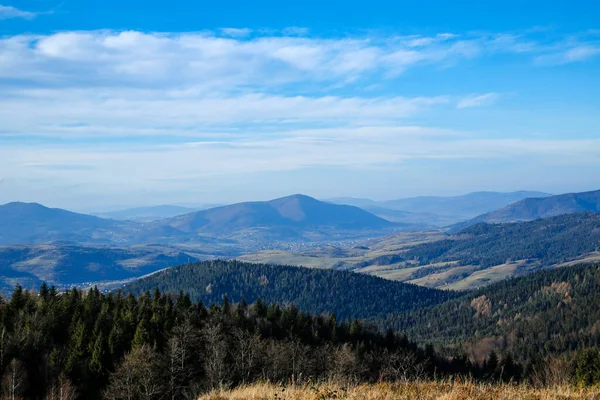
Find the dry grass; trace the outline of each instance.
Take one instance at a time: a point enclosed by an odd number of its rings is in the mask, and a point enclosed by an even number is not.
[[[290,400],[316,400],[337,399],[360,400],[449,400],[514,400],[518,399],[531,400],[588,399],[600,400],[600,390],[581,390],[568,387],[557,387],[549,389],[537,389],[525,386],[511,385],[499,385],[479,384],[471,382],[447,381],[449,382],[430,382],[389,384],[385,383],[369,385],[349,386],[342,386],[335,384],[323,384],[315,386],[280,386],[269,384],[257,384],[230,390],[216,390],[203,396],[198,400],[240,400],[244,399],[265,400],[283,399]]]

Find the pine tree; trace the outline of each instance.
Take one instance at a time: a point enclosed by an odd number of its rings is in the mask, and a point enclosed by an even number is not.
[[[86,355],[87,343],[86,329],[83,321],[80,318],[76,323],[70,341],[69,350],[65,368],[67,374],[74,382],[85,378],[86,372],[83,366],[83,361]]]
[[[577,362],[575,377],[577,384],[583,387],[588,386],[592,386],[600,383],[600,351],[597,349],[586,349],[581,351],[578,357]]]
[[[91,371],[98,375],[103,375],[106,371],[108,366],[107,359],[108,354],[106,342],[104,334],[100,331],[93,345],[89,367]]]
[[[496,373],[496,371],[498,367],[498,357],[495,351],[493,350],[492,350],[487,360],[486,366],[488,373],[489,377],[494,377]]]
[[[133,338],[132,344],[132,348],[138,348],[146,344],[151,344],[150,341],[151,341],[148,323],[145,319],[141,319],[138,325]]]
[[[222,301],[222,307],[221,307],[223,315],[230,315],[231,311],[231,308],[228,296],[226,295],[224,295]]]
[[[47,300],[49,293],[48,284],[47,286],[46,282],[43,282],[40,287],[39,292],[39,296],[45,301]]]

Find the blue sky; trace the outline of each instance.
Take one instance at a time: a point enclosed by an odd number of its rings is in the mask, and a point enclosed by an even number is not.
[[[90,209],[113,205],[145,205],[167,203],[209,203],[264,199],[300,192],[322,198],[348,196],[388,199],[418,195],[452,195],[478,190],[542,190],[554,193],[598,189],[600,163],[600,3],[596,2],[419,2],[293,2],[257,1],[201,2],[30,0],[0,2],[0,202],[20,200],[78,209]]]

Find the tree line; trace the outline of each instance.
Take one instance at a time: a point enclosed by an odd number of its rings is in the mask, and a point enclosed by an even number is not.
[[[206,306],[201,302],[193,302],[187,294],[170,295],[157,290],[137,296],[114,293],[103,294],[95,288],[88,291],[72,290],[62,293],[44,284],[35,293],[16,286],[11,297],[0,301],[0,355],[1,389],[5,399],[167,399],[194,398],[204,391],[217,387],[227,387],[258,381],[305,383],[331,379],[352,383],[420,379],[459,374],[469,374],[484,379],[521,379],[522,369],[508,354],[482,365],[473,364],[463,356],[447,358],[437,356],[431,346],[420,348],[402,335],[389,330],[385,332],[357,320],[338,320],[334,314],[316,315],[302,312],[293,304],[282,306],[257,299],[251,306],[243,300],[233,305],[225,295],[220,303]]]
[[[181,291],[177,294],[154,290],[135,295],[131,293],[102,293],[96,288],[85,291],[74,289],[62,293],[43,283],[38,291],[28,291],[17,285],[10,298],[0,298],[0,388],[4,399],[166,399],[195,398],[207,390],[261,381],[304,384],[328,380],[352,383],[430,379],[465,376],[484,381],[528,382],[539,385],[549,385],[560,381],[584,386],[600,384],[600,355],[598,301],[600,290],[600,264],[550,271],[494,285],[488,292],[479,291],[437,306],[395,314],[395,318],[370,322],[338,317],[333,313],[305,313],[292,303],[283,305],[258,299],[249,304],[242,298],[234,303],[224,294],[218,302],[193,301],[190,295]],[[504,343],[481,352],[481,357],[474,357],[464,345],[493,337]],[[398,329],[380,329],[387,324]],[[418,338],[419,346],[408,338]]]

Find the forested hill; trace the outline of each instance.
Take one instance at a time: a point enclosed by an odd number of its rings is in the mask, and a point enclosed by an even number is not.
[[[334,312],[339,319],[354,318],[371,318],[434,305],[458,296],[457,293],[425,288],[366,275],[343,271],[312,269],[297,267],[246,263],[237,261],[208,261],[175,267],[136,281],[125,287],[123,291],[138,294],[157,288],[162,292],[177,293],[181,290],[189,294],[193,300],[201,300],[206,304],[219,303],[226,294],[232,302],[239,302],[243,297],[247,302],[252,303],[259,299],[270,302],[284,303],[293,303],[302,311],[315,313]]]
[[[422,264],[456,261],[463,265],[475,264],[485,268],[517,260],[535,260],[542,266],[557,264],[580,258],[586,254],[600,250],[600,214],[592,213],[579,213],[521,223],[503,224],[489,224],[481,223],[465,229],[444,240],[424,244],[413,247],[404,254],[404,258],[417,260]]]
[[[600,346],[600,264],[594,264],[559,268],[554,270],[542,271],[523,277],[503,281],[469,293],[460,298],[426,309],[420,309],[396,315],[387,322],[404,332],[412,339],[420,341],[458,345],[471,352],[480,354],[492,348],[499,350],[510,349],[525,360],[553,353],[558,354],[581,348]]]

